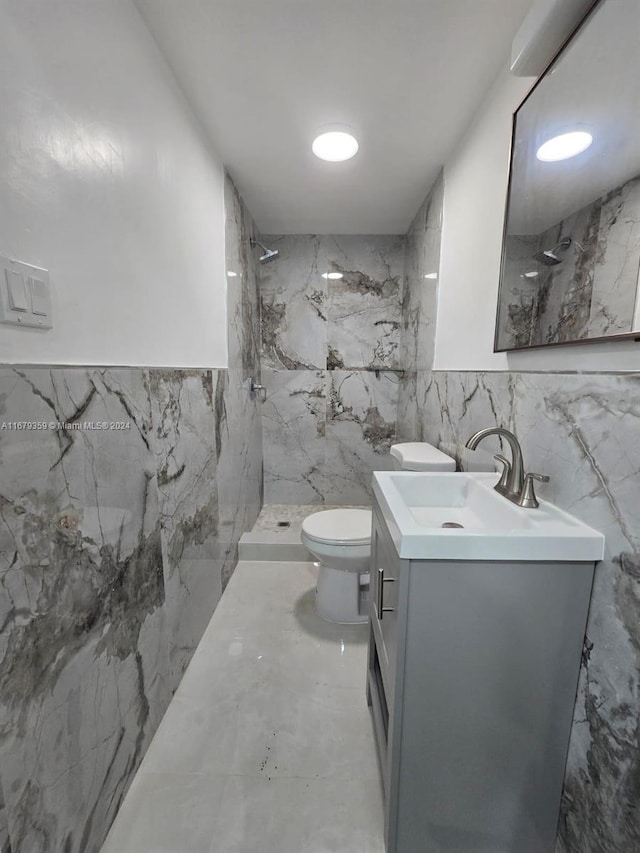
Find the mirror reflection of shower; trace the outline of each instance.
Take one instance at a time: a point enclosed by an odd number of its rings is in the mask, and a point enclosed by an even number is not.
[[[279,254],[279,250],[267,249],[263,244],[256,240],[252,237],[250,240],[250,245],[253,249],[257,246],[264,252],[259,258],[260,263],[268,263],[278,258]]]
[[[556,244],[552,249],[543,251],[533,255],[533,260],[534,260],[546,266],[554,266],[561,263],[564,259],[564,257],[558,256],[558,252],[564,254],[571,244],[573,240],[569,237],[566,237]]]

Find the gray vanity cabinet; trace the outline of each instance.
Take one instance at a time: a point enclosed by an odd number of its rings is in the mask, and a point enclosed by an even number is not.
[[[594,567],[594,563],[574,563],[401,560],[374,499],[371,575],[371,611],[367,695],[373,718],[384,786],[386,853],[553,853],[563,779]]]

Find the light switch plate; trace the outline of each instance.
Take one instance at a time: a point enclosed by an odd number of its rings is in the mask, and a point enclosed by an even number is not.
[[[13,311],[28,312],[30,308],[26,288],[26,283],[22,274],[16,271],[5,269],[5,280],[9,303],[9,308]]]
[[[44,269],[0,255],[0,323],[16,326],[35,328],[46,330],[52,328],[52,318],[51,295],[48,271]],[[20,308],[16,301],[16,295],[21,292],[19,276],[22,278],[26,302],[20,302]]]

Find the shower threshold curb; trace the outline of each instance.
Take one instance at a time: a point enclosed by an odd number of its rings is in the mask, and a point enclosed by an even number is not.
[[[266,531],[245,532],[238,543],[239,561],[271,561],[294,562],[313,562],[314,558],[300,541],[299,532],[295,531],[286,534]]]

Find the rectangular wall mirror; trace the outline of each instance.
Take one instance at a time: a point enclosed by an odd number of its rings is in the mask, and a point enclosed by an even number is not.
[[[639,0],[599,0],[515,114],[494,352],[564,344],[640,337],[639,267],[640,263],[640,5]]]

